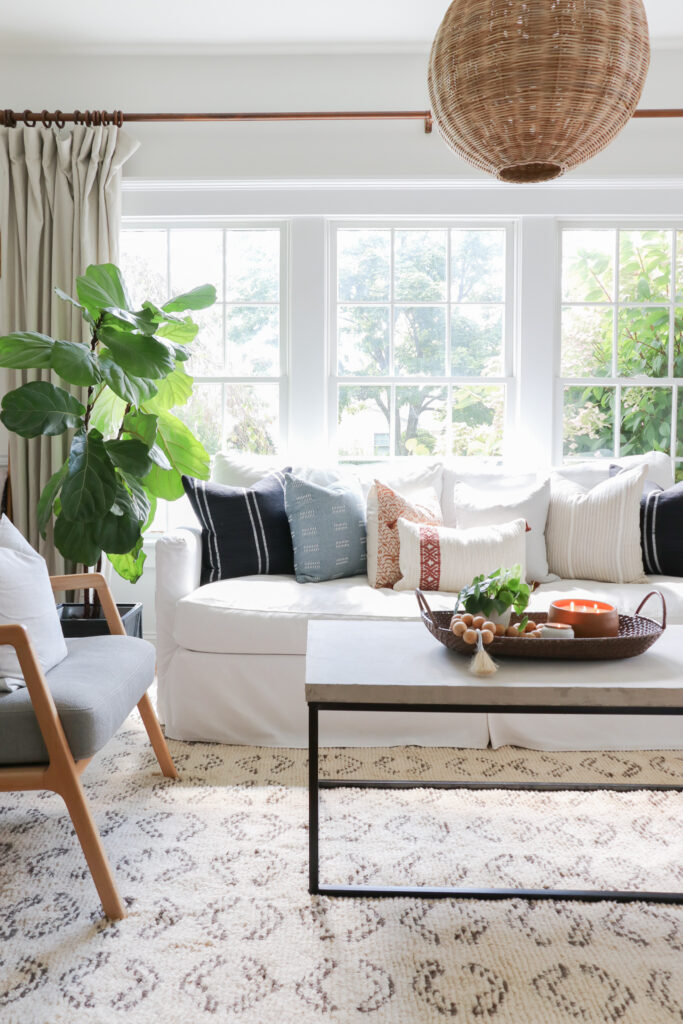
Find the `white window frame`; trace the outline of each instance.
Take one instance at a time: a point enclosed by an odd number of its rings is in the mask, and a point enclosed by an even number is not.
[[[683,232],[683,219],[640,216],[613,218],[586,217],[557,220],[557,244],[556,251],[558,282],[555,297],[555,331],[556,367],[554,393],[554,430],[553,461],[559,465],[565,461],[564,452],[563,420],[565,387],[586,387],[595,386],[615,388],[614,457],[618,458],[621,451],[621,432],[620,428],[621,394],[623,387],[640,386],[670,388],[672,395],[670,456],[674,470],[683,469],[683,456],[678,456],[678,409],[679,393],[683,393],[683,377],[673,376],[673,333],[676,308],[683,308],[683,300],[676,302],[676,247],[675,232]],[[615,230],[613,297],[612,303],[564,302],[562,292],[562,241],[564,231],[581,230]],[[669,299],[642,303],[619,301],[619,231],[658,230],[674,232]],[[604,377],[564,377],[561,372],[561,332],[562,308],[571,306],[613,309],[612,374]],[[618,374],[618,313],[620,309],[669,305],[669,374],[665,377],[652,377],[644,376],[626,377]]]
[[[459,217],[444,217],[435,219],[395,218],[355,219],[351,220],[337,219],[328,221],[328,277],[327,281],[328,313],[327,333],[328,337],[327,437],[330,456],[336,461],[359,461],[355,457],[338,456],[337,435],[338,386],[394,386],[505,385],[504,421],[502,458],[506,458],[512,443],[512,435],[517,416],[516,362],[517,334],[515,326],[516,262],[517,225],[514,220],[467,219]],[[389,306],[392,326],[395,305],[406,305],[394,299],[394,237],[398,230],[439,230],[447,232],[447,266],[446,297],[443,302],[424,304],[444,306],[446,310],[446,370],[450,369],[451,329],[451,229],[505,231],[504,294],[502,304],[504,308],[503,325],[503,374],[489,377],[470,375],[416,376],[400,375],[370,376],[342,375],[338,374],[337,327],[337,305],[354,305],[338,301],[337,289],[337,237],[339,230],[391,230],[391,284],[389,301],[357,303],[364,305]],[[446,417],[446,459],[452,456],[452,418]],[[393,436],[395,410],[393,400],[390,405],[389,437]],[[364,461],[389,461],[396,456],[380,456],[368,455]]]

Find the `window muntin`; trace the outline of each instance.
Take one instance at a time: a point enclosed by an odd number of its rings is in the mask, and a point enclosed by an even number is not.
[[[439,225],[337,226],[333,238],[333,286],[334,302],[331,344],[333,431],[339,459],[351,459],[413,455],[502,455],[505,411],[511,388],[510,315],[510,231],[505,227]]]
[[[562,453],[565,460],[601,455],[606,457],[641,453],[657,449],[683,460],[681,437],[683,417],[683,230],[637,226],[609,227],[565,227],[562,232],[560,337],[560,376],[562,419]],[[678,461],[677,476],[683,477],[683,461]]]

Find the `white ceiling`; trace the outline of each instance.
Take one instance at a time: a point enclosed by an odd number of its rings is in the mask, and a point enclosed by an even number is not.
[[[123,52],[251,52],[266,51],[301,52],[426,50],[448,5],[448,0],[247,0],[118,0],[113,6],[103,0],[30,0],[21,4],[13,0],[0,0],[1,23],[0,52],[10,53]],[[654,45],[674,45],[683,41],[683,3],[679,0],[645,0]]]

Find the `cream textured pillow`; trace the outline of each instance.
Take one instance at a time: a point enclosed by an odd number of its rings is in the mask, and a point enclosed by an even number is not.
[[[392,587],[399,577],[399,540],[396,521],[402,516],[412,522],[440,524],[442,519],[438,496],[434,488],[425,488],[411,492],[409,497],[399,493],[376,479],[368,495],[367,508],[367,547],[368,579],[369,585],[377,588]]]
[[[45,560],[34,550],[8,518],[3,515],[0,519],[0,625],[19,623],[26,627],[39,662],[44,671],[48,671],[62,661],[68,653],[55,603]],[[0,691],[10,691],[26,685],[14,647],[3,645],[0,649]]]
[[[546,532],[549,569],[565,579],[587,579],[605,582],[628,583],[644,581],[640,534],[640,503],[643,482],[648,470],[645,464],[603,481],[589,489],[555,474],[551,480],[551,494]]]
[[[398,524],[398,532],[400,540],[400,578],[394,586],[395,590],[421,589],[446,591],[456,593],[471,583],[475,576],[488,573],[500,567],[510,567],[520,563],[524,574],[526,552],[525,539],[526,521],[521,518],[505,524],[465,529],[442,527],[419,523],[411,523],[400,517]]]

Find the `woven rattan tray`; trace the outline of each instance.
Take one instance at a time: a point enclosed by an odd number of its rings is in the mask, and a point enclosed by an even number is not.
[[[565,639],[554,639],[515,637],[497,637],[485,649],[494,657],[512,657],[575,660],[613,660],[638,656],[651,647],[662,634],[666,626],[666,604],[661,592],[653,590],[643,600],[633,616],[619,615],[619,636],[607,638]],[[472,656],[475,650],[473,645],[465,643],[450,631],[451,611],[431,611],[423,592],[418,589],[416,594],[423,622],[435,638],[451,650],[463,655]],[[646,602],[656,594],[662,601],[662,624],[639,614]],[[547,613],[529,610],[526,614],[536,623],[547,622]],[[512,615],[511,624],[519,622],[523,616]]]

